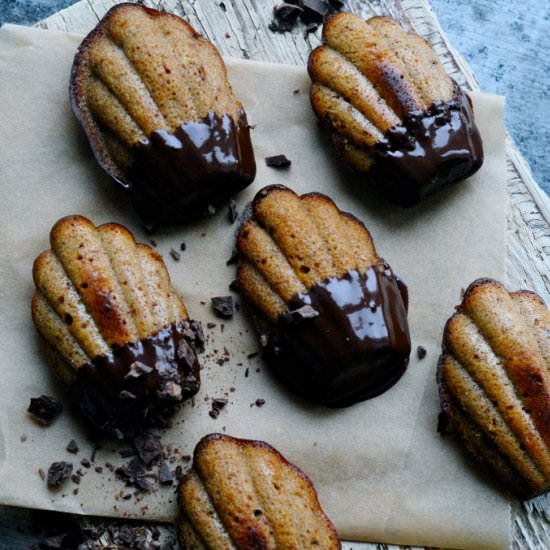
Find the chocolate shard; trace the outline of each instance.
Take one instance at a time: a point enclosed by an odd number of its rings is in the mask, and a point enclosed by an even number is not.
[[[145,464],[149,464],[159,457],[162,452],[162,447],[160,435],[156,430],[143,430],[134,437],[133,442],[135,448],[139,456]]]
[[[63,408],[61,402],[50,396],[43,395],[37,398],[31,398],[29,406],[27,410],[33,417],[36,420],[44,426],[50,426],[56,418],[61,414]]]
[[[47,480],[48,486],[53,487],[58,487],[65,483],[71,476],[73,469],[73,464],[63,461],[59,461],[51,464],[48,470],[47,476]]]
[[[265,158],[266,165],[269,167],[278,168],[286,168],[291,165],[291,161],[283,154],[271,156]]]
[[[79,448],[77,442],[73,439],[72,439],[67,446],[66,449],[69,453],[76,454],[79,452]]]
[[[220,297],[215,297],[211,298],[211,302],[212,308],[215,314],[219,317],[224,319],[228,319],[232,318],[234,312],[233,299],[231,296],[222,296]]]
[[[215,212],[215,208],[254,181],[256,168],[247,118],[241,103],[234,97],[222,58],[216,48],[180,17],[136,4],[124,3],[111,8],[80,46],[72,67],[70,89],[72,109],[83,128],[96,158],[100,165],[129,196],[134,207],[147,225],[152,227],[183,222]],[[121,41],[130,40],[133,32],[140,35],[140,47],[126,60],[129,77],[120,77],[116,51]],[[128,93],[133,93],[135,108],[125,112],[121,105]],[[135,92],[136,82],[147,91],[147,98]],[[108,86],[112,79],[117,79],[117,87]],[[174,51],[172,40],[179,45]],[[137,121],[135,113],[138,109],[140,113]]]
[[[159,467],[159,480],[161,484],[171,485],[174,480],[174,476],[172,472],[168,463],[164,461],[162,461]]]

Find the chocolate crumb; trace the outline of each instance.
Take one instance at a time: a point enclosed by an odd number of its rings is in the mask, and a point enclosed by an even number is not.
[[[249,368],[246,368],[245,373],[245,378],[248,378],[249,376]]]
[[[73,464],[63,461],[59,461],[51,464],[48,470],[47,479],[48,486],[53,487],[57,487],[61,485],[66,482],[71,475],[73,470]]]
[[[126,494],[125,494],[121,497],[125,500],[130,500],[132,496],[131,492]]]
[[[217,325],[216,323],[212,322],[208,322],[207,324],[207,328],[210,329],[212,329],[216,327]]]
[[[170,254],[172,258],[176,261],[180,261],[181,257],[181,254],[177,251],[175,249],[171,248],[170,250]]]
[[[222,409],[227,405],[228,401],[227,399],[223,398],[214,398],[212,402],[212,408],[217,410],[221,410]]]
[[[258,407],[262,407],[267,402],[263,399],[260,398],[255,401],[255,405]]]
[[[292,95],[297,95],[301,92],[300,91],[299,89],[294,89],[292,93],[294,94]]]
[[[150,242],[151,245],[156,248],[157,246],[157,242],[153,239],[151,239]]]
[[[80,464],[86,468],[90,468],[91,466],[90,460],[86,459],[88,458],[83,458],[80,463],[82,463]]]
[[[81,478],[78,474],[74,474],[71,476],[72,482],[76,484],[80,484]]]
[[[230,283],[229,288],[230,290],[234,292],[239,292],[240,290],[239,284],[238,280],[234,280]]]
[[[211,297],[211,305],[214,312],[217,316],[224,319],[228,319],[232,318],[234,311],[233,302],[233,298],[230,296]]]
[[[68,444],[66,448],[66,449],[69,453],[76,454],[79,452],[79,448],[78,445],[74,439],[72,439]]]
[[[20,437],[20,441],[23,443],[27,441],[27,436],[26,434],[22,434]]]
[[[102,449],[102,447],[101,446],[96,444],[94,447],[90,458],[91,462],[94,462],[98,451]]]
[[[119,451],[119,456],[120,454],[121,458],[128,458],[136,455],[137,453],[135,450],[131,449],[127,449]]]
[[[186,243],[184,242],[183,241],[180,245],[180,249],[181,251],[185,251],[186,249]]]
[[[42,480],[45,481],[46,477],[46,475],[43,469],[41,468],[39,468],[38,471],[38,473]]]
[[[217,419],[220,413],[220,411],[215,409],[211,409],[209,412],[209,416],[214,419]]]
[[[231,37],[230,33],[228,32],[225,33],[225,38],[228,39]]]
[[[274,168],[288,168],[291,164],[291,162],[285,155],[281,154],[280,155],[276,155],[265,158],[266,166]]]
[[[103,467],[99,466],[95,467],[95,472],[99,473],[100,475],[103,471]]]
[[[31,398],[29,406],[27,410],[33,417],[36,420],[44,426],[50,426],[56,418],[62,413],[62,407],[61,403],[51,396],[42,395],[37,398]]]
[[[232,198],[229,202],[228,207],[228,215],[230,223],[233,224],[238,218],[238,212],[236,203]]]
[[[219,6],[222,10],[222,11],[226,12],[227,9],[225,3],[220,1]]]
[[[425,358],[427,354],[427,350],[422,346],[418,346],[417,349],[417,356],[419,360],[421,360]]]
[[[73,492],[74,495],[78,495],[79,493],[79,489],[78,487],[74,489]]]
[[[247,355],[247,359],[249,359],[249,360],[254,358],[259,355],[259,352],[252,352]]]

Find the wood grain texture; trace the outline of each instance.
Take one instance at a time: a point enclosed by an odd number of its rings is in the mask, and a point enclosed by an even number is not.
[[[319,43],[319,32],[304,37],[302,30],[284,34],[273,34],[268,29],[273,2],[265,0],[225,0],[223,10],[218,0],[150,0],[147,5],[174,12],[184,17],[215,43],[224,55],[276,62],[304,65],[310,50]],[[527,164],[509,137],[507,137],[508,173],[507,184],[509,196],[507,258],[507,285],[511,288],[530,288],[538,293],[550,304],[550,200],[535,182]],[[466,89],[479,89],[477,80],[464,60],[448,42],[427,0],[348,0],[348,9],[366,17],[382,13],[390,15],[427,38],[433,45],[449,73]],[[514,550],[541,550],[550,548],[550,498],[544,497],[519,506],[514,515]],[[81,33],[87,33],[116,1],[112,0],[83,0],[77,4],[45,20],[39,27]],[[0,517],[0,548],[23,548],[30,535],[28,513],[24,511],[1,510]],[[372,544],[364,547],[373,550],[398,548],[390,545]],[[17,526],[28,534],[16,533]],[[358,548],[355,544],[347,548]]]

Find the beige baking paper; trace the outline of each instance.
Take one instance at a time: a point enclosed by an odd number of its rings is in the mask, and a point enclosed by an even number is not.
[[[345,539],[458,548],[503,549],[510,543],[510,507],[507,498],[492,486],[453,442],[436,435],[438,405],[434,374],[443,324],[459,300],[461,290],[478,276],[504,277],[505,189],[503,98],[478,94],[473,96],[487,159],[476,177],[410,211],[392,207],[370,193],[341,163],[315,120],[308,102],[308,78],[303,68],[231,60],[228,71],[238,97],[243,101],[252,124],[258,174],[253,185],[237,197],[239,211],[264,184],[283,183],[300,192],[323,191],[367,223],[379,251],[409,284],[413,349],[422,344],[429,352],[421,362],[413,351],[410,367],[400,382],[382,396],[346,409],[328,410],[300,401],[275,382],[259,358],[246,359],[259,348],[248,317],[242,310],[222,328],[209,309],[209,297],[228,294],[235,266],[225,266],[232,249],[235,226],[230,224],[225,207],[212,218],[187,226],[169,228],[154,235],[175,284],[184,297],[193,318],[218,324],[210,333],[209,353],[203,355],[203,383],[194,406],[185,406],[163,439],[188,454],[204,434],[223,430],[234,436],[268,440],[314,480],[322,503]],[[74,213],[84,214],[98,224],[112,220],[127,225],[140,240],[149,240],[121,191],[97,168],[84,137],[69,108],[67,77],[80,36],[8,26],[0,30],[0,276],[1,282],[0,503],[97,515],[134,517],[170,521],[175,516],[174,488],[126,501],[115,495],[129,492],[105,467],[105,461],[118,466],[126,461],[115,452],[129,445],[104,443],[93,466],[103,466],[103,474],[87,469],[76,496],[72,481],[57,492],[50,492],[37,473],[58,459],[78,463],[91,454],[92,444],[68,409],[50,428],[39,427],[25,414],[30,397],[42,394],[62,395],[62,390],[50,377],[41,343],[33,330],[29,310],[32,291],[31,268],[34,257],[47,246],[49,229],[59,217]],[[264,156],[285,153],[293,162],[288,172],[265,167]],[[208,398],[224,396],[227,391],[230,402],[217,419],[210,418]],[[188,245],[179,263],[171,259],[170,248],[179,249],[181,241]],[[82,449],[76,457],[64,449],[73,437]],[[220,366],[216,362],[226,346],[231,360]],[[263,407],[250,406],[259,398],[266,399]]]

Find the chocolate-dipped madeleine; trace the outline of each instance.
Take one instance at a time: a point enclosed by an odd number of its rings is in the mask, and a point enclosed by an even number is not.
[[[460,436],[467,450],[480,462],[494,472],[504,485],[521,498],[529,498],[550,491],[550,311],[539,296],[529,291],[510,292],[499,282],[489,279],[478,279],[470,285],[455,313],[446,324],[443,340],[443,352],[439,361],[437,377],[443,413]]]
[[[211,204],[219,204],[251,183],[255,175],[255,164],[246,115],[242,105],[235,97],[228,81],[226,67],[217,49],[180,17],[135,4],[125,3],[113,7],[83,41],[74,60],[70,84],[70,94],[73,111],[82,125],[97,160],[104,170],[129,193],[136,210],[147,224],[158,225],[182,222],[202,215]]]
[[[321,508],[315,489],[307,476],[272,447],[264,442],[240,439],[220,434],[212,434],[203,438],[195,448],[193,467],[180,481],[178,492],[179,503],[178,534],[182,548],[197,550],[250,550],[262,548],[268,550],[339,550],[341,546],[338,536],[332,524]]]
[[[91,221],[81,216],[69,216],[59,220],[50,232],[51,249],[40,254],[34,262],[33,273],[36,290],[32,300],[32,315],[35,326],[48,344],[54,370],[69,388],[70,396],[76,407],[91,425],[101,431],[120,437],[153,420],[157,415],[171,412],[174,406],[197,392],[200,384],[199,369],[194,343],[200,344],[200,331],[196,323],[189,320],[185,305],[173,287],[161,256],[146,245],[135,242],[133,235],[123,226],[111,223],[95,227]]]
[[[377,16],[366,21],[356,15],[343,12],[330,17],[324,25],[323,43],[310,54],[308,69],[312,81],[311,102],[314,110],[331,135],[335,145],[347,163],[364,176],[366,182],[373,185],[390,200],[403,206],[413,206],[424,197],[470,176],[479,169],[483,161],[482,142],[474,121],[474,115],[470,99],[446,73],[430,44],[414,32],[407,32],[391,18]]]
[[[299,196],[285,186],[269,186],[260,191],[253,201],[249,218],[242,224],[237,237],[237,246],[240,256],[237,280],[241,291],[253,306],[266,357],[278,375],[293,391],[317,403],[332,407],[347,406],[382,393],[396,382],[407,368],[410,351],[410,340],[407,321],[407,293],[405,285],[394,275],[390,267],[379,257],[366,227],[352,215],[340,211],[329,197],[316,193]]]

